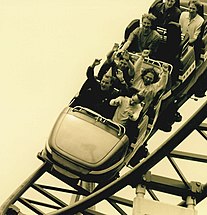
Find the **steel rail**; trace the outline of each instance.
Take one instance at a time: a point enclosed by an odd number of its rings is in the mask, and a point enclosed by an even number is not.
[[[139,181],[134,179],[140,179],[144,173],[145,173],[149,170],[166,156],[184,140],[188,136],[193,132],[195,128],[199,126],[207,117],[207,100],[190,118],[178,131],[173,134],[158,148],[150,155],[140,163],[136,165],[136,166],[121,177],[112,182],[106,186],[95,192],[91,194],[82,200],[79,201],[70,206],[65,207],[61,209],[48,214],[51,215],[56,215],[60,214],[64,215],[73,214],[80,212],[107,198],[123,188],[128,185],[136,186]]]

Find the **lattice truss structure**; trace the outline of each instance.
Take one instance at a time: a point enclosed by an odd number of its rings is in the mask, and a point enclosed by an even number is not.
[[[76,181],[70,180],[51,169],[51,163],[43,163],[41,167],[32,174],[9,198],[1,207],[1,214],[75,214],[79,213],[84,214],[127,214],[131,213],[133,206],[133,199],[135,196],[136,188],[140,186],[146,190],[146,194],[153,200],[158,201],[164,201],[158,197],[166,194],[171,203],[185,207],[193,207],[207,197],[207,183],[206,178],[200,180],[196,172],[197,166],[207,163],[207,156],[201,153],[185,152],[181,150],[177,150],[184,142],[188,141],[188,137],[195,132],[199,134],[205,145],[207,138],[207,123],[205,122],[207,115],[207,102],[205,102],[194,115],[189,118],[182,126],[156,149],[133,168],[129,168],[117,179],[106,185],[96,186],[92,183],[81,182],[77,184]],[[177,178],[173,177],[168,177],[157,174],[152,174],[153,170],[157,168],[162,161],[168,161],[164,168],[167,176],[168,169],[173,169]],[[184,172],[180,161],[188,162],[188,166],[195,174],[195,180],[189,181]],[[127,196],[131,191],[132,197]],[[173,196],[174,201],[168,196]],[[7,210],[8,204],[10,209]]]

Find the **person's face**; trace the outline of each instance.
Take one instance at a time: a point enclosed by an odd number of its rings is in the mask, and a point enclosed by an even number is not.
[[[149,85],[153,83],[154,79],[154,74],[153,74],[150,72],[149,72],[143,76],[143,79],[144,85]]]
[[[112,85],[111,80],[111,78],[109,77],[103,76],[103,77],[100,83],[101,89],[101,90],[105,91],[109,90]]]
[[[135,105],[139,103],[139,100],[137,95],[133,95],[130,99],[130,102],[129,102],[131,106]]]
[[[152,25],[151,21],[147,18],[143,18],[142,22],[142,26],[144,30],[145,31],[149,31],[150,30]]]
[[[174,5],[176,1],[177,0],[166,0],[165,5],[166,9],[168,9],[174,6]]]
[[[196,4],[191,3],[189,6],[189,12],[191,17],[195,17],[197,14],[197,9],[195,5]]]
[[[127,62],[124,60],[119,60],[118,65],[117,65],[119,69],[123,70],[124,69],[128,67]]]

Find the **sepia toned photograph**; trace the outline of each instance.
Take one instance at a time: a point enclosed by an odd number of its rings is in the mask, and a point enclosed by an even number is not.
[[[75,0],[0,0],[0,26],[1,116],[0,125],[1,131],[0,170],[0,215],[129,215],[205,215],[207,210],[207,35],[207,0]]]

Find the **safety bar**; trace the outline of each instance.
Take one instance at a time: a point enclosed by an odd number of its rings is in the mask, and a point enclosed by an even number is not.
[[[167,30],[168,29],[164,28],[157,26],[157,31],[160,35],[162,40],[166,42],[167,40]]]
[[[73,112],[77,112],[81,113],[86,114],[89,116],[91,116],[98,122],[100,122],[104,124],[108,125],[113,128],[113,129],[118,130],[118,134],[116,135],[120,136],[124,134],[125,134],[126,129],[125,128],[123,125],[113,122],[113,121],[102,116],[96,112],[90,109],[80,106],[75,106],[72,110]]]
[[[164,65],[162,64],[167,64],[168,66],[168,70],[170,75],[172,73],[173,67],[172,65],[163,61],[160,61],[152,59],[148,57],[145,57],[144,59],[144,63],[151,64],[152,66],[156,66],[160,68]],[[139,53],[133,53],[129,52],[130,56],[134,59],[136,60],[142,55]]]

